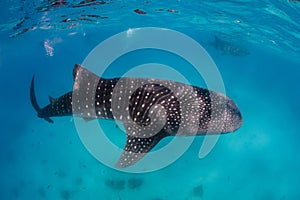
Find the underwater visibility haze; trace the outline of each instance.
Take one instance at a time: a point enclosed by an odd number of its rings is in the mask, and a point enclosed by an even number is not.
[[[25,199],[52,199],[75,200],[113,199],[120,200],[135,199],[150,200],[243,199],[247,200],[260,199],[296,200],[300,198],[299,186],[300,182],[300,141],[299,130],[300,92],[299,88],[300,64],[300,2],[296,0],[231,1],[200,1],[194,0],[138,1],[112,0],[107,1],[89,0],[5,0],[0,2],[0,88],[1,94],[0,103],[1,113],[0,130],[1,154],[0,199],[10,200]],[[99,162],[83,140],[98,134],[88,128],[82,133],[76,117],[72,117],[74,93],[67,93],[84,83],[90,85],[94,79],[81,79],[76,75],[80,70],[89,78],[100,69],[105,85],[96,90],[95,105],[97,117],[112,119],[112,107],[122,109],[123,104],[114,104],[109,88],[115,88],[117,77],[127,77],[125,87],[121,84],[117,94],[129,93],[133,98],[129,103],[129,116],[136,122],[146,126],[152,114],[152,101],[140,101],[152,97],[167,109],[168,123],[157,141],[154,136],[146,139],[131,123],[123,119],[125,111],[117,113],[118,121],[90,118],[89,105],[84,104],[85,112],[80,124],[87,127],[94,123],[100,124],[104,134],[102,138],[110,140],[119,154],[115,154],[103,143],[95,143],[95,151],[102,153],[111,164],[116,164],[124,148],[131,151],[124,151],[116,167]],[[165,49],[141,48],[126,52],[127,48],[151,39],[155,34],[139,38],[137,33],[150,27],[163,31],[172,30],[188,40],[172,40],[164,34],[155,42],[168,47],[176,47],[183,57]],[[202,124],[207,121],[214,122],[218,133],[231,133],[212,136],[185,137],[189,132],[183,129],[181,136],[169,137],[181,122],[186,125],[193,124],[196,115]],[[194,41],[201,45],[205,53],[199,56],[199,62],[206,56],[214,62],[217,70],[216,76],[205,77],[208,61],[199,69],[189,61],[196,53],[186,41]],[[178,158],[169,163],[166,157],[152,153],[172,144],[179,144],[190,142]],[[103,45],[110,38],[119,38],[123,32],[127,36],[114,43],[91,60],[99,44]],[[135,164],[148,163],[138,174],[122,169]],[[194,105],[188,98],[190,86],[196,86],[198,104]],[[206,142],[213,140],[217,143],[206,155],[199,153]],[[150,161],[153,157],[167,165],[156,170],[148,170],[156,164]],[[124,52],[105,68],[102,64],[118,51]],[[184,114],[179,114],[180,102],[185,102],[189,107]],[[215,97],[206,98],[205,88],[214,90]],[[141,81],[144,85],[134,90],[135,81]],[[211,132],[197,124],[198,131]],[[176,156],[176,147],[166,155]],[[175,85],[179,93],[168,91]],[[159,116],[165,116],[163,111],[154,111]],[[123,103],[123,96],[115,96],[119,101]],[[185,122],[181,117],[186,115],[190,117]],[[224,87],[218,87],[220,77]],[[89,93],[89,87],[85,87],[84,93]],[[136,157],[131,152],[143,154]],[[153,79],[162,81],[153,84]],[[162,87],[167,84],[170,88]],[[141,135],[133,137],[136,133]],[[137,146],[141,151],[135,150]]]

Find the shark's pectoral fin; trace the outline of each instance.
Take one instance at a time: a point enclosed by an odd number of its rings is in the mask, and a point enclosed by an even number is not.
[[[54,123],[54,122],[51,118],[47,117],[44,117],[44,119],[50,123]]]
[[[118,161],[115,167],[122,168],[128,167],[134,164],[147,154],[161,139],[167,136],[163,130],[161,131],[155,135],[150,137],[136,137],[131,135],[133,134],[127,134],[126,144],[123,151],[121,156]]]

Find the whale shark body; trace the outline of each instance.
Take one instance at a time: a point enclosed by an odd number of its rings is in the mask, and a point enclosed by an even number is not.
[[[228,133],[237,130],[242,124],[242,116],[236,104],[228,97],[222,94],[202,88],[168,80],[164,80],[140,78],[117,78],[107,79],[100,77],[86,69],[77,63],[73,70],[74,83],[73,90],[57,98],[49,97],[51,103],[41,109],[38,105],[34,89],[34,77],[32,78],[30,90],[30,97],[32,105],[37,113],[38,117],[42,118],[53,124],[51,117],[70,116],[72,115],[83,118],[88,121],[99,118],[119,121],[123,123],[126,131],[126,143],[123,152],[116,165],[117,167],[122,168],[130,166],[134,164],[144,156],[163,138],[169,136],[186,136]]]
[[[234,44],[231,43],[227,41],[223,40],[216,36],[215,35],[214,41],[210,43],[211,45],[215,47],[215,49],[221,53],[223,55],[241,56],[246,56],[250,54],[249,51],[241,46]]]

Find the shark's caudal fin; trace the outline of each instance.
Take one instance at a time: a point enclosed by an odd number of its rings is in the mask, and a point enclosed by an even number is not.
[[[35,110],[36,110],[39,117],[43,118],[50,123],[53,123],[53,120],[48,117],[42,117],[40,116],[41,110],[41,109],[38,105],[35,94],[34,87],[34,76],[33,76],[31,81],[30,92],[30,97],[31,103]]]
[[[35,110],[38,112],[41,110],[37,103],[35,95],[34,86],[34,77],[33,75],[31,82],[30,93],[30,97],[31,103]]]

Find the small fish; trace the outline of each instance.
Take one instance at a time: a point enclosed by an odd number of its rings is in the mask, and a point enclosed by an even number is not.
[[[146,14],[146,12],[142,10],[139,9],[135,9],[134,12],[138,14]]]
[[[242,124],[242,116],[236,104],[228,96],[202,88],[168,80],[163,80],[143,78],[129,78],[127,77],[107,79],[100,77],[84,68],[80,64],[75,64],[73,71],[74,83],[73,90],[57,98],[49,97],[50,104],[41,109],[38,105],[34,89],[34,77],[32,78],[30,90],[30,97],[33,108],[36,110],[38,116],[53,124],[51,117],[70,116],[72,115],[84,118],[87,121],[99,118],[119,121],[123,123],[126,131],[126,143],[123,152],[115,167],[124,168],[133,165],[144,156],[163,138],[169,136],[188,136],[226,133],[236,131]]]

